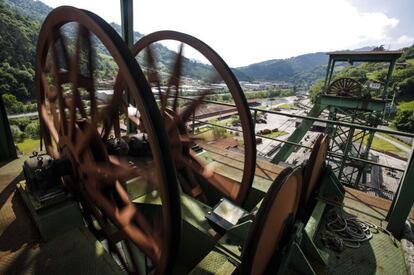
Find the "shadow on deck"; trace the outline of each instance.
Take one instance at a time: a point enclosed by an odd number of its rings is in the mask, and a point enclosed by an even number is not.
[[[336,252],[323,246],[320,240],[321,236],[326,232],[324,219],[321,225],[316,239],[318,247],[329,254],[328,266],[323,267],[319,266],[317,269],[317,274],[407,274],[403,250],[400,242],[387,233],[380,230],[372,230],[373,236],[369,241],[363,242],[359,248],[351,248],[347,247],[341,252]],[[391,203],[391,201],[376,197],[371,196],[363,192],[354,189],[346,188],[346,194],[342,210],[345,215],[356,217],[362,221],[368,222],[381,227],[386,227],[384,220]]]
[[[0,274],[123,274],[119,268],[105,251],[98,241],[85,229],[76,229],[59,236],[46,243],[42,242],[38,232],[29,216],[22,199],[16,189],[16,185],[22,178],[22,172],[23,159],[17,159],[7,163],[3,163],[0,167]]]

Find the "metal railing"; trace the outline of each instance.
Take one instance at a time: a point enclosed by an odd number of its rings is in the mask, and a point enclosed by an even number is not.
[[[262,109],[254,107],[249,107],[250,110],[254,112],[254,116],[255,118],[258,112],[267,113],[284,116],[292,118],[299,118],[299,119],[315,121],[334,125],[338,125],[346,127],[352,127],[358,129],[371,131],[388,134],[407,137],[414,138],[414,134],[398,131],[378,128],[356,124],[320,118],[288,113],[277,111]],[[334,157],[340,158],[344,158],[347,160],[357,161],[363,163],[371,165],[375,165],[380,167],[389,169],[394,171],[403,172],[406,170],[395,167],[378,163],[365,159],[339,154],[332,152],[328,152],[328,154]],[[308,146],[298,143],[286,140],[271,137],[255,133],[255,136],[258,137],[263,138],[304,148],[312,150],[312,147]],[[193,112],[193,118],[192,122],[194,127],[195,122],[202,124],[213,126],[236,132],[243,132],[242,130],[213,123],[194,119],[195,114]],[[236,108],[236,105],[231,103],[227,103],[209,100],[202,100],[203,103],[213,104]],[[178,96],[178,98],[185,100],[191,101],[195,101],[197,99],[183,96]]]

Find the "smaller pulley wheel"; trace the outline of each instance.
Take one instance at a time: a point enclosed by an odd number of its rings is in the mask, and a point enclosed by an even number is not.
[[[248,104],[240,85],[231,70],[221,57],[205,43],[194,37],[183,33],[172,31],[158,31],[142,37],[132,48],[132,52],[146,69],[146,76],[159,100],[159,107],[167,130],[180,183],[185,193],[210,204],[216,204],[207,195],[209,190],[214,189],[222,196],[226,197],[238,205],[243,205],[246,199],[252,184],[255,170],[256,152],[255,139],[253,123]],[[193,73],[188,67],[189,61],[183,53],[187,47],[194,49],[211,64],[211,67],[205,65],[205,70],[211,73],[209,78],[195,84],[183,76]],[[167,73],[158,69],[160,62],[154,48],[160,46],[155,43],[168,40],[180,44],[178,54],[170,69]],[[225,163],[226,154],[238,156],[233,161]],[[227,101],[220,104],[214,104],[218,94]],[[203,150],[207,151],[214,160],[203,158]],[[232,148],[232,152],[223,149]],[[221,146],[212,148],[216,144]]]

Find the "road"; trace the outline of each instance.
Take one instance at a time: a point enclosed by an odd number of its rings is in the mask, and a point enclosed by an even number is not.
[[[8,119],[20,118],[25,117],[36,117],[38,116],[38,112],[37,111],[35,112],[25,113],[21,114],[7,115]]]

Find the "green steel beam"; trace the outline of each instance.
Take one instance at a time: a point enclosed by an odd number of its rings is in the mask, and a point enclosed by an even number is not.
[[[309,130],[314,122],[311,120],[303,120],[302,122],[296,130],[291,134],[287,140],[287,141],[292,142],[298,143]],[[271,161],[273,163],[277,163],[281,161],[286,161],[286,160],[291,154],[294,151],[295,145],[289,144],[290,143],[285,143],[281,148],[279,151]],[[318,104],[316,103],[310,111],[308,115],[311,117],[318,117],[326,107],[326,105]]]
[[[334,61],[354,63],[355,62],[390,62],[395,61],[402,55],[403,51],[338,51],[334,52],[329,52],[327,53]]]
[[[327,86],[329,74],[332,62],[332,58],[330,56],[329,59],[327,68],[325,78],[323,89],[324,91],[326,87]]]
[[[414,201],[414,153],[412,150],[410,160],[396,195],[395,196],[391,207],[389,211],[386,219],[388,222],[387,230],[393,233],[394,237],[401,237],[405,224],[407,218],[412,208]]]
[[[394,69],[396,61],[394,60],[390,62],[390,65],[388,70],[387,77],[385,82],[383,92],[381,96],[383,100],[384,99],[388,97],[388,92],[387,92],[390,79]]]
[[[330,69],[328,81],[326,84],[326,86],[330,86],[329,85],[331,81],[335,65],[336,61],[334,59],[333,61]]]
[[[320,100],[320,104],[328,106],[333,106],[341,108],[357,109],[371,111],[383,111],[387,102],[383,100],[373,99],[365,100],[360,98],[342,97],[326,95],[321,95]]]
[[[132,47],[134,43],[133,20],[133,0],[120,0],[121,12],[121,22],[122,36],[125,42],[128,46],[130,48]],[[133,121],[128,120],[127,127],[127,133],[131,133],[136,131],[136,127],[134,123],[131,122]],[[126,92],[126,99],[129,104],[135,105],[135,103],[133,99],[128,92],[127,94]]]
[[[17,157],[13,139],[11,132],[9,123],[2,96],[0,94],[0,161],[8,161],[16,158]]]
[[[374,131],[369,131],[369,134],[367,144],[366,144],[364,152],[360,155],[360,158],[364,159],[368,159],[369,153],[369,152],[371,148],[375,133]],[[363,168],[358,171],[358,174],[355,183],[355,185],[358,185],[362,177],[366,178],[365,177],[366,172],[368,165],[365,163],[363,163]],[[365,182],[365,181],[366,180],[362,181]]]
[[[347,139],[344,151],[343,152],[344,157],[343,158],[341,162],[338,174],[338,179],[341,180],[341,177],[344,170],[347,165],[346,164],[347,157],[352,147],[353,140],[355,128],[350,128]],[[351,178],[352,180],[352,177]]]
[[[134,38],[133,33],[133,0],[122,0],[120,1],[121,7],[121,20],[122,36],[128,46],[128,47],[132,47],[133,43],[134,43],[133,38]]]

